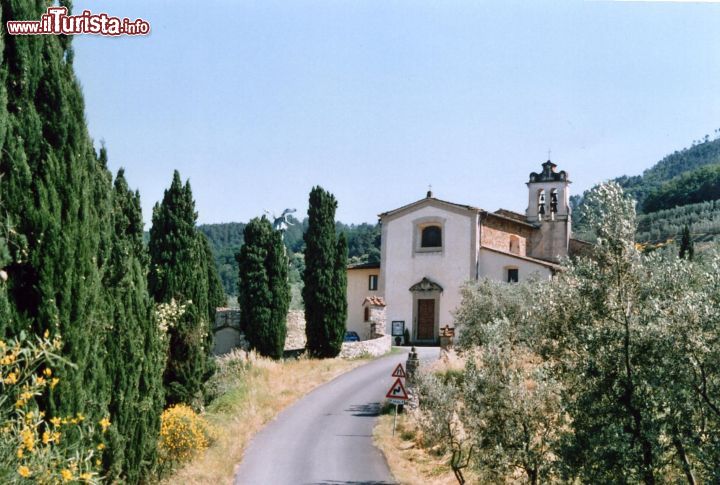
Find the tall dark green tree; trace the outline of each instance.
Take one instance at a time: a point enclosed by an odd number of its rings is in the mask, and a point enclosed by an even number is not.
[[[282,357],[287,329],[286,324],[287,314],[290,302],[290,286],[288,280],[288,261],[281,234],[273,229],[269,221],[264,216],[250,221],[244,230],[244,244],[237,256],[239,267],[239,285],[238,292],[244,332],[250,345],[263,355],[278,359]]]
[[[334,277],[333,286],[336,293],[334,313],[337,322],[341,322],[338,328],[343,338],[346,330],[347,312],[347,278],[348,256],[348,243],[345,234],[341,233],[338,237],[334,266]]]
[[[344,336],[347,310],[346,297],[346,282],[347,244],[344,235],[338,239],[335,230],[335,214],[337,202],[334,196],[318,186],[313,188],[309,195],[308,228],[304,236],[305,246],[305,270],[303,275],[304,287],[302,293],[305,307],[307,347],[310,354],[319,357],[333,357],[339,354]]]
[[[215,262],[215,257],[212,250],[211,245],[206,235],[202,232],[198,232],[198,236],[205,252],[206,262],[208,270],[207,272],[208,284],[208,311],[211,324],[214,322],[216,309],[227,305],[227,299],[222,281],[221,282]]]
[[[118,173],[114,183],[112,216],[113,234],[107,267],[102,281],[108,290],[108,300],[111,306],[112,327],[106,340],[106,356],[108,393],[111,397],[109,405],[110,420],[114,425],[109,431],[110,446],[104,457],[108,476],[115,480],[123,479],[130,483],[136,483],[152,469],[156,459],[156,446],[164,397],[162,378],[165,362],[160,332],[154,317],[153,303],[147,289],[148,256],[143,243],[143,224],[139,193],[129,190],[122,168]]]
[[[170,188],[165,191],[162,202],[154,206],[149,248],[151,262],[148,279],[150,292],[156,303],[168,303],[173,300],[186,307],[183,316],[173,327],[168,329],[169,339],[169,353],[164,378],[167,404],[183,402],[198,405],[202,397],[203,383],[210,371],[209,352],[212,339],[209,318],[207,254],[197,231],[195,206],[189,181],[183,185],[179,173],[175,170]]]
[[[3,182],[0,186],[0,199],[13,231],[12,260],[6,267],[11,316],[4,332],[12,336],[23,330],[41,334],[47,330],[52,335],[61,335],[64,343],[62,355],[78,367],[58,369],[60,383],[49,397],[48,411],[53,414],[71,414],[80,411],[93,418],[105,413],[108,397],[101,392],[105,385],[102,345],[108,328],[107,311],[101,283],[101,272],[107,258],[109,235],[110,174],[97,158],[85,124],[83,98],[73,70],[73,55],[69,36],[3,36],[2,59],[0,66],[0,170]],[[2,21],[39,18],[47,6],[44,2],[18,2],[2,1]]]
[[[681,243],[679,251],[679,258],[684,259],[693,260],[694,256],[694,244],[691,235],[689,226],[685,225],[682,232],[681,237]]]
[[[50,417],[81,412],[92,422],[111,413],[110,446],[105,462],[111,476],[137,483],[152,464],[162,396],[158,396],[158,367],[162,368],[162,348],[158,349],[157,332],[145,312],[150,311],[145,279],[146,258],[142,246],[133,241],[139,215],[126,214],[122,223],[104,149],[97,155],[85,124],[83,95],[74,74],[71,36],[2,36],[0,72],[0,193],[3,215],[0,257],[3,284],[0,302],[0,336],[13,337],[21,332],[62,336],[61,355],[75,366],[60,366],[54,370],[60,381],[51,393],[38,399]],[[0,0],[1,21],[36,19],[46,10],[46,2],[15,2]],[[118,227],[125,227],[131,232],[124,235]],[[135,400],[132,410],[125,405]],[[72,433],[62,439],[72,441]],[[122,247],[130,252],[121,254]]]

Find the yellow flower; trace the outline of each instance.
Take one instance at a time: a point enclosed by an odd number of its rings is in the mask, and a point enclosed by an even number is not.
[[[54,417],[50,419],[50,422],[55,426],[60,426],[61,424],[61,419],[58,417]]]
[[[81,413],[77,413],[77,418],[78,422],[82,422],[85,418],[83,414]]]
[[[99,423],[102,428],[102,432],[106,432],[108,427],[111,425],[110,420],[106,417],[104,417]]]
[[[92,480],[92,474],[88,472],[81,474],[79,478],[84,481],[88,482]]]
[[[74,477],[71,471],[67,469],[63,469],[60,473],[64,481],[67,482],[72,481]]]
[[[53,378],[50,385],[51,389],[55,389],[54,388],[57,384],[59,381],[59,379],[57,378]]]
[[[16,373],[12,372],[6,376],[4,380],[5,385],[6,384],[13,384],[17,383],[17,379],[18,377]]]
[[[100,459],[96,459],[95,461],[95,465],[98,466],[102,465],[101,464],[101,460]]]
[[[24,454],[24,450],[23,450],[22,446],[17,449],[17,458],[23,458]]]
[[[35,439],[33,432],[30,429],[26,428],[21,431],[21,437],[24,447],[29,451],[33,451],[34,447]]]
[[[31,470],[28,467],[23,465],[18,468],[17,471],[20,476],[24,478],[30,477],[32,473],[31,474]]]
[[[48,339],[50,334],[49,335],[49,330],[45,330],[44,334],[43,335],[44,338],[47,339]]]
[[[50,377],[52,374],[52,370],[53,369],[48,368],[44,369],[43,373],[46,377]]]
[[[42,439],[43,444],[47,445],[50,440],[51,436],[49,432],[48,431],[44,431],[46,432],[43,432]]]
[[[36,384],[39,386],[44,386],[46,382],[45,380],[46,379],[41,376],[36,379]]]
[[[97,449],[100,450],[101,450],[105,449],[106,445],[103,443],[101,443],[97,445]]]

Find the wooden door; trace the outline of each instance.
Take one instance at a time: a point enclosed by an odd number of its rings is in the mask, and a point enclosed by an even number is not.
[[[435,299],[419,299],[418,302],[417,324],[418,322],[417,335],[417,340],[432,340],[436,337],[434,336],[435,320]]]

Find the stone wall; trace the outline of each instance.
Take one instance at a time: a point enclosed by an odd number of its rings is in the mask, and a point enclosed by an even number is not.
[[[216,310],[215,321],[213,327],[213,355],[222,355],[227,353],[236,348],[247,349],[247,343],[241,330],[240,323],[240,311],[236,309],[226,308],[219,308]]]
[[[376,357],[385,354],[391,350],[392,341],[391,336],[387,335],[379,338],[357,342],[343,342],[340,356],[341,358],[350,359],[361,357],[367,355],[371,355]]]
[[[593,254],[593,245],[590,243],[584,241],[571,238],[569,241],[569,255],[572,257],[585,257],[590,258]]]
[[[519,252],[517,254],[524,256],[529,254],[527,246],[528,239],[530,239],[534,230],[529,226],[488,214],[482,223],[481,234],[481,245],[487,247],[510,253],[510,238],[512,234],[518,237],[519,247]]]
[[[288,312],[287,323],[287,333],[284,350],[293,350],[304,349],[306,344],[306,339],[305,328],[306,324],[303,310],[292,310]]]
[[[247,343],[240,328],[240,311],[237,309],[223,308],[218,308],[216,312],[216,317],[213,329],[214,338],[213,355],[221,355],[226,353],[235,348],[247,348]],[[306,343],[305,328],[305,320],[303,311],[292,310],[288,313],[287,322],[287,333],[285,345],[285,350],[291,350],[304,349]]]
[[[535,232],[533,237],[531,238],[528,250],[528,255],[534,258],[542,259],[547,261],[558,262],[568,254],[570,223],[566,220],[559,219],[554,221],[544,220],[541,225],[539,230]]]

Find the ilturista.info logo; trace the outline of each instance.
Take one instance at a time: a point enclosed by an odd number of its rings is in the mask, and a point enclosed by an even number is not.
[[[63,34],[67,35],[90,34],[107,36],[138,35],[147,35],[150,31],[150,23],[140,18],[133,20],[126,18],[113,17],[105,13],[94,14],[88,10],[84,10],[80,15],[68,15],[67,7],[49,7],[39,20],[25,20],[7,21],[6,25],[8,34],[13,35],[56,35]]]

